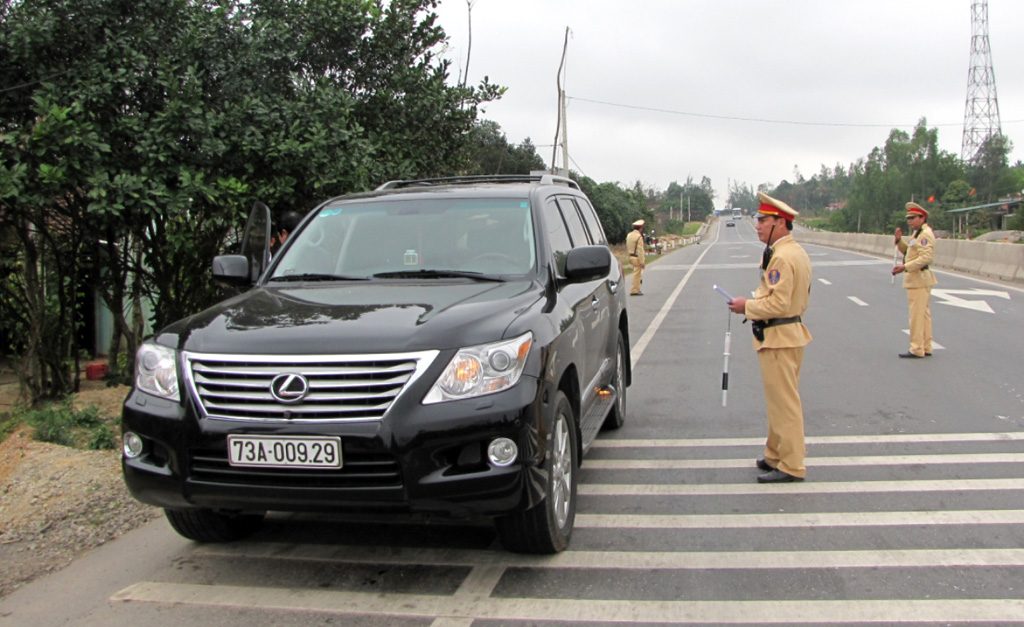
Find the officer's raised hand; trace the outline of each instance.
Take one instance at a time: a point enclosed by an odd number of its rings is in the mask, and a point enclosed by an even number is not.
[[[895,228],[895,241],[894,243],[898,245],[900,243],[902,236],[902,232],[900,227]]]

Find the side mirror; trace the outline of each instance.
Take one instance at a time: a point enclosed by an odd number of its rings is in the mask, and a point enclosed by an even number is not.
[[[605,246],[594,245],[580,247],[570,250],[566,258],[565,267],[565,274],[569,282],[583,282],[606,277],[609,275],[613,258],[610,250]]]
[[[222,255],[214,257],[212,264],[212,274],[214,282],[230,287],[244,287],[252,284],[252,274],[250,270],[250,259],[244,255]]]

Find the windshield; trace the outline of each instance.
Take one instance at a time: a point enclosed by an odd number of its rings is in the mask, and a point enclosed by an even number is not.
[[[411,199],[391,198],[348,203],[342,202],[323,207],[291,241],[274,268],[270,280],[313,275],[349,280],[376,276],[380,278],[473,278],[474,273],[489,276],[522,275],[531,271],[536,261],[534,230],[528,201],[521,199],[457,199],[453,198]]]

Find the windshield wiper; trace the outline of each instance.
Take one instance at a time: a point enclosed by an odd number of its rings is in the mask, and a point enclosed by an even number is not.
[[[303,273],[305,274],[287,275],[281,275],[269,278],[267,282],[286,282],[309,281],[362,281],[369,280],[369,277],[363,276],[354,276],[320,273]]]
[[[505,282],[505,279],[498,276],[476,272],[451,270],[421,269],[419,270],[404,270],[378,273],[373,275],[374,278],[467,278],[486,281],[499,282]]]

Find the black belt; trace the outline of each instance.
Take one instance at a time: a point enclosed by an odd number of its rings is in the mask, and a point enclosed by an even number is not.
[[[631,254],[628,256],[633,257],[638,257],[638,255],[636,254]]]
[[[771,319],[769,320],[757,320],[751,321],[753,334],[757,341],[764,342],[764,329],[770,327],[794,323],[801,322],[801,316],[794,316],[792,317]]]
[[[801,316],[796,316],[785,318],[778,318],[765,321],[764,328],[770,327],[777,326],[794,323],[801,322]]]

